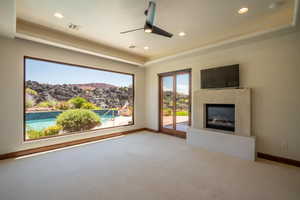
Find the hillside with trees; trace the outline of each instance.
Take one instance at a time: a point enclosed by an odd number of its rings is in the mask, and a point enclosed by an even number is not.
[[[90,103],[94,105],[99,108],[105,109],[120,108],[127,104],[128,106],[133,107],[133,90],[132,86],[128,87],[118,87],[111,85],[103,83],[79,84],[46,84],[28,80],[25,85],[26,89],[26,107],[28,108],[33,107],[38,105],[49,104],[62,104],[68,101],[73,98],[77,97],[81,97],[85,99]]]

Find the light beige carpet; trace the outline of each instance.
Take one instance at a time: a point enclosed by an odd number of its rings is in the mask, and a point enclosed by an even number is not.
[[[164,135],[145,132],[141,132],[116,139],[104,141],[74,148],[49,153],[32,157],[15,160],[0,161],[0,200],[7,200],[131,200],[209,200],[213,199],[232,200],[300,200],[300,168],[292,167],[261,161],[255,162],[245,161],[218,153],[214,153],[188,146],[183,139]]]

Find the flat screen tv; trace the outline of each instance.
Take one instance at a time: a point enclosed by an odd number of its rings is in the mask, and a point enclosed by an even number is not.
[[[238,64],[234,65],[226,66],[214,68],[201,70],[201,88],[203,89],[216,88],[227,88],[225,87],[238,88],[239,86],[239,65]]]

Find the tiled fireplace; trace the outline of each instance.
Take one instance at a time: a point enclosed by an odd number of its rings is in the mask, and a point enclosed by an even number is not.
[[[208,128],[209,129],[214,129],[220,132],[243,136],[251,136],[251,89],[222,89],[218,90],[210,89],[201,89],[194,92],[193,111],[193,128],[202,129]]]

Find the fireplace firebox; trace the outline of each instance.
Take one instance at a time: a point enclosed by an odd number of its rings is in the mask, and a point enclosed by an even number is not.
[[[206,128],[210,128],[234,132],[235,130],[235,105],[233,104],[206,104]]]

